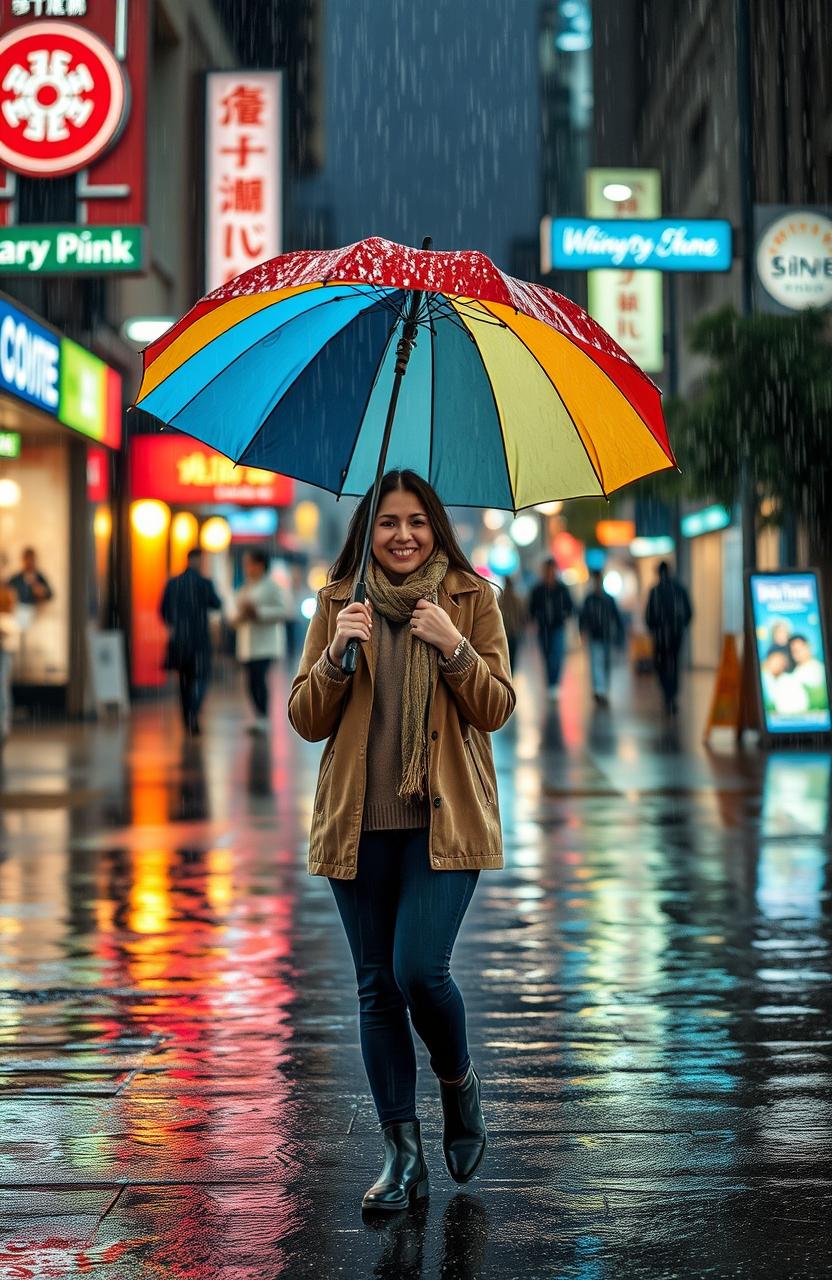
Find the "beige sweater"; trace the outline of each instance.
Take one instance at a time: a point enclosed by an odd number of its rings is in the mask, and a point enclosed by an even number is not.
[[[367,745],[367,779],[362,824],[363,830],[379,830],[395,828],[420,828],[430,824],[427,798],[404,800],[396,794],[402,775],[401,749],[402,691],[404,683],[406,647],[409,642],[409,621],[397,622],[387,619],[376,610],[377,645],[375,686],[372,714]]]
[[[409,622],[392,622],[375,610],[375,633],[373,642],[377,645],[373,705],[367,745],[367,779],[362,824],[362,830],[381,830],[397,828],[420,828],[430,825],[429,797],[418,800],[404,800],[396,794],[401,781],[401,718],[406,649],[409,639]],[[476,659],[469,647],[453,662],[439,657],[440,670],[462,670]],[[324,656],[327,671],[335,678],[351,679]]]

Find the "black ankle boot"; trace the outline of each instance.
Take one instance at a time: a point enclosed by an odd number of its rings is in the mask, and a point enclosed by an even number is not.
[[[486,1148],[487,1134],[480,1103],[481,1081],[473,1067],[469,1065],[468,1072],[460,1084],[450,1085],[440,1081],[440,1092],[444,1117],[443,1149],[448,1170],[454,1180],[459,1183],[467,1182],[473,1175],[481,1162]]]
[[[420,1120],[411,1121],[389,1122],[382,1126],[385,1155],[384,1165],[378,1179],[363,1197],[362,1208],[392,1211],[406,1208],[410,1202],[428,1195],[428,1171],[423,1152],[420,1131]]]

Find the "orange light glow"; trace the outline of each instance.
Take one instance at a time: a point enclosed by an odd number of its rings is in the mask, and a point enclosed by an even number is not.
[[[629,520],[602,520],[596,524],[595,533],[598,542],[601,546],[610,547],[617,547],[628,546],[636,536],[635,523]]]
[[[159,605],[167,574],[168,531],[170,522],[170,510],[166,504],[153,500],[143,500],[132,504],[130,511],[131,539],[132,639],[133,680],[139,687],[157,687],[165,683],[166,676],[161,666],[168,635],[159,615]]]
[[[200,532],[200,545],[203,550],[210,552],[219,552],[225,550],[231,542],[231,530],[227,521],[222,517],[211,517],[204,523]]]
[[[193,548],[199,545],[199,529],[197,517],[192,512],[179,512],[173,518],[170,531],[170,574],[179,574],[185,570],[187,563],[187,554]]]

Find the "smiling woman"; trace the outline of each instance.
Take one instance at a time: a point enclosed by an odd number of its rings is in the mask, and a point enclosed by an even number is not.
[[[394,585],[403,582],[407,575],[417,570],[428,558],[435,544],[429,518],[420,499],[407,489],[393,490],[386,494],[377,513],[374,528],[372,550],[374,556]]]
[[[373,489],[365,493],[352,518],[343,549],[319,595],[289,699],[289,720],[304,739],[328,740],[321,759],[309,845],[309,873],[328,877],[352,953],[358,982],[362,1056],[384,1136],[385,1166],[361,1203],[368,1209],[394,1211],[427,1194],[428,1181],[415,1107],[416,1064],[410,1021],[430,1051],[430,1066],[439,1081],[444,1118],[443,1148],[449,1173],[459,1183],[467,1182],[479,1167],[487,1144],[478,1077],[468,1053],[463,997],[449,973],[451,951],[481,871],[503,866],[502,837],[490,733],[502,726],[515,708],[505,631],[492,587],[477,575],[461,549],[446,510],[432,486],[413,470],[390,470],[381,478],[366,579],[367,601],[352,598],[372,509]],[[360,642],[355,671],[343,671],[341,661],[351,638]]]

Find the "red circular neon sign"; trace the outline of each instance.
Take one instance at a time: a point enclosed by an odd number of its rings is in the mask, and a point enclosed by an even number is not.
[[[77,171],[91,163],[114,141],[123,120],[127,101],[125,78],[112,50],[99,38],[83,28],[60,22],[29,23],[0,39],[0,163],[18,173],[40,177],[52,177]]]

